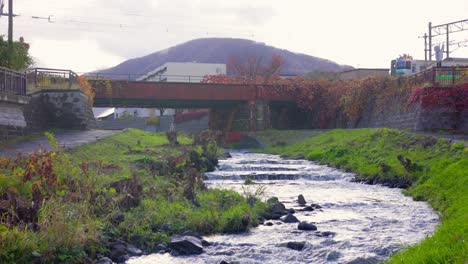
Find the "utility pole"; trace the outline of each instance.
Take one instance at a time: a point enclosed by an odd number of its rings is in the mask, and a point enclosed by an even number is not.
[[[424,52],[425,62],[427,62],[427,58],[428,58],[427,54],[428,50],[427,43],[427,39],[428,37],[426,32],[424,35],[425,36],[420,36],[417,38],[424,38]]]
[[[8,43],[11,50],[13,46],[13,9],[13,0],[9,0],[9,6],[8,23]]]
[[[429,61],[432,61],[432,24],[430,21],[428,26],[429,28],[429,37],[428,35],[429,40],[429,44],[428,48],[429,52]]]
[[[450,47],[449,49],[450,44],[449,39],[449,24],[447,24],[446,27],[446,56],[447,60],[449,57],[450,51],[449,53]]]

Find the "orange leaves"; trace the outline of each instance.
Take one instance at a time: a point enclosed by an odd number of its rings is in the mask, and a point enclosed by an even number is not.
[[[84,75],[78,77],[79,83],[80,86],[82,90],[88,97],[88,98],[90,105],[93,105],[94,98],[95,94],[94,90],[90,84],[89,84],[87,79]]]

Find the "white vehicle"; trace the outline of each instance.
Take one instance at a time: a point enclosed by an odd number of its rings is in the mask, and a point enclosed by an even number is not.
[[[400,58],[399,58],[395,60],[392,69],[394,69],[394,74],[391,75],[402,76],[410,75],[412,72],[412,59]]]

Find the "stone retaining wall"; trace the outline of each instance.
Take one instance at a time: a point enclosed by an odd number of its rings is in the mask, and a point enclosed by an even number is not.
[[[383,127],[406,129],[419,131],[426,130],[458,130],[468,132],[468,121],[466,111],[465,114],[461,114],[453,107],[437,107],[429,109],[421,107],[419,104],[407,107],[403,107],[401,102],[395,102],[395,107],[383,113],[378,113],[369,108],[363,115],[362,119],[355,125],[348,123],[348,128]]]
[[[37,92],[29,96],[20,96],[8,94],[0,94],[0,141],[4,141],[16,136],[21,136],[53,128],[76,129],[92,129],[97,128],[92,111],[92,106],[89,102],[87,96],[79,90],[51,90]]]

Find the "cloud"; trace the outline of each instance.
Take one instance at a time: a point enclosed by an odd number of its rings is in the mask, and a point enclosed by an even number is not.
[[[239,7],[233,10],[234,13],[241,19],[245,20],[250,23],[254,25],[260,25],[266,22],[271,19],[274,15],[275,14],[274,9],[270,6],[248,6],[246,7]]]

